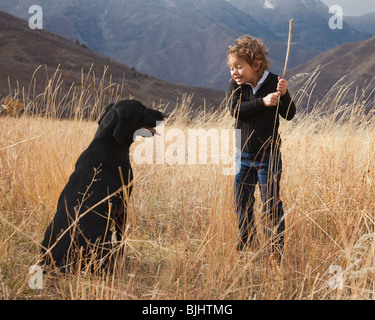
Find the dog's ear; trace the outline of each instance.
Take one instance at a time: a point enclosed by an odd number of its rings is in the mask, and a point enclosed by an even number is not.
[[[119,144],[123,144],[126,140],[128,136],[128,122],[129,116],[128,116],[126,108],[118,108],[116,109],[117,113],[117,122],[115,128],[113,132],[113,135]]]
[[[99,126],[100,124],[101,123],[103,119],[113,107],[116,104],[112,103],[111,104],[107,106],[104,112],[100,117],[98,121]]]

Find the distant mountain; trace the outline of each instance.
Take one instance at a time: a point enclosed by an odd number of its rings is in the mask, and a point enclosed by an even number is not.
[[[369,34],[375,35],[375,12],[374,12],[359,16],[349,16],[345,17],[345,21],[347,22],[353,27],[362,32],[371,33]]]
[[[284,63],[288,33],[289,19],[294,18],[293,42],[289,64],[290,69],[308,61],[320,53],[343,43],[369,39],[372,35],[355,30],[345,21],[343,30],[331,30],[327,24],[332,15],[328,13],[328,7],[319,0],[136,0],[113,0],[109,1],[97,0],[38,0],[38,4],[43,8],[44,28],[85,45],[113,59],[135,68],[140,71],[171,82],[194,86],[216,88],[226,91],[230,75],[226,62],[226,49],[239,35],[250,34],[263,39],[270,51],[271,71],[281,73]],[[28,10],[31,5],[35,4],[35,0],[10,0],[0,2],[0,9],[26,19],[30,17]]]
[[[227,0],[232,4],[244,12],[250,15],[259,23],[266,26],[280,38],[283,39],[288,39],[288,22],[292,17],[294,20],[293,41],[299,43],[306,45],[320,52],[333,48],[343,43],[369,39],[372,35],[352,28],[347,22],[348,20],[344,19],[343,29],[330,29],[328,23],[333,14],[329,13],[328,7],[320,0]]]
[[[235,37],[249,30],[253,31],[255,35],[275,39],[274,35],[256,22],[252,18],[241,12],[223,0],[192,0],[158,1],[142,0],[135,1],[129,0],[120,0],[111,3],[107,9],[107,21],[105,32],[107,43],[106,54],[120,61],[124,61],[140,70],[173,82],[193,85],[227,89],[229,73],[226,64],[226,48]]]
[[[63,82],[61,87],[62,93],[66,93],[72,84],[80,86],[82,69],[86,76],[93,64],[92,70],[96,77],[97,85],[107,65],[106,79],[109,84],[109,77],[112,76],[112,82],[121,84],[124,79],[126,97],[132,96],[141,100],[148,105],[162,101],[165,104],[169,103],[170,108],[175,107],[176,101],[185,93],[194,95],[193,102],[197,108],[203,104],[219,106],[225,96],[224,92],[216,90],[178,85],[161,80],[140,72],[135,69],[123,64],[72,41],[44,30],[30,30],[27,22],[0,11],[0,44],[2,49],[0,57],[0,95],[6,96],[9,92],[9,82],[12,89],[24,87],[28,90],[33,73],[39,66],[43,65],[34,76],[37,80],[36,94],[44,92],[48,72],[49,77],[59,68]],[[91,75],[88,81],[95,81]]]
[[[375,94],[374,90],[375,86],[375,81],[374,77],[375,73],[375,36],[369,40],[343,44],[326,52],[319,55],[310,61],[288,71],[287,76],[290,78],[298,74],[303,74],[312,75],[319,66],[319,75],[316,81],[316,86],[313,92],[312,99],[321,99],[335,84],[337,89],[332,91],[332,95],[336,96],[338,90],[342,89],[344,85],[351,85],[342,98],[342,102],[353,102],[355,97],[359,98],[362,93],[362,89],[367,89],[366,96],[373,95],[369,101],[375,102]],[[291,85],[291,88],[300,88],[302,84],[307,78],[296,78]],[[356,92],[356,87],[359,90]]]
[[[45,28],[83,44],[108,56],[148,74],[176,83],[215,88],[226,90],[229,77],[229,73],[226,63],[226,49],[239,35],[248,34],[263,38],[270,51],[270,56],[272,63],[271,71],[280,73],[284,64],[287,36],[277,33],[264,23],[259,22],[258,17],[251,12],[241,10],[227,0],[113,0],[109,1],[95,0],[41,0],[37,2],[43,7]],[[291,67],[307,61],[317,55],[318,51],[302,42],[294,42],[293,55],[290,60]],[[36,2],[32,0],[13,0],[6,3],[0,3],[0,10],[4,10],[25,19],[29,19],[28,8]],[[284,20],[284,28],[288,27],[288,20]]]

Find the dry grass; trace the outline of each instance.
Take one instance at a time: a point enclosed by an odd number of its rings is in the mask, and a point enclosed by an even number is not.
[[[338,100],[329,112],[324,114],[316,110],[307,115],[300,112],[293,122],[281,122],[283,162],[282,197],[287,215],[286,245],[284,259],[278,264],[254,248],[254,253],[236,251],[237,230],[233,202],[233,176],[223,176],[220,165],[158,164],[141,165],[133,164],[135,183],[129,206],[129,227],[124,241],[125,255],[119,259],[117,271],[111,275],[81,273],[70,275],[43,275],[43,290],[33,290],[28,287],[29,269],[39,259],[39,246],[47,226],[54,214],[58,197],[70,174],[79,155],[92,139],[98,124],[75,116],[70,120],[58,120],[51,112],[41,115],[0,118],[0,299],[373,299],[375,291],[375,205],[373,199],[375,192],[375,126],[371,116],[363,114],[364,105],[369,106],[363,101],[352,106],[341,106]],[[225,110],[213,113],[203,112],[194,120],[188,120],[187,114],[189,99],[185,97],[178,109],[165,126],[166,130],[176,127],[185,131],[192,128],[232,128],[233,121]],[[37,102],[33,99],[24,99],[25,104]],[[56,108],[45,101],[48,111]],[[52,99],[54,105],[62,105],[59,101]],[[72,107],[78,99],[68,102]],[[334,267],[339,273],[331,273]],[[260,205],[257,209],[259,221]]]

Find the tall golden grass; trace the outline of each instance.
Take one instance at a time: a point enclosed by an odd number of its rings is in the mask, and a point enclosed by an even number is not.
[[[26,112],[20,117],[0,116],[0,299],[373,299],[375,292],[375,206],[373,199],[375,192],[375,126],[372,112],[364,112],[373,102],[368,99],[358,99],[352,104],[341,104],[342,91],[308,113],[303,112],[314,78],[309,78],[303,88],[294,95],[299,111],[294,121],[281,123],[283,166],[281,194],[286,213],[286,245],[283,259],[278,263],[262,252],[262,232],[258,227],[259,247],[255,246],[251,251],[240,252],[236,251],[237,231],[233,200],[233,176],[222,175],[221,165],[157,164],[133,165],[135,180],[128,211],[129,222],[126,236],[123,240],[124,254],[118,261],[116,271],[111,274],[94,274],[81,272],[74,274],[43,274],[43,289],[31,289],[28,284],[30,267],[38,261],[41,241],[45,231],[55,212],[58,197],[73,170],[76,159],[92,139],[97,127],[94,121],[104,106],[103,92],[113,88],[111,99],[119,99],[124,93],[113,84],[83,86],[70,97],[57,95],[61,79],[57,75],[47,84],[45,93],[36,97],[21,91],[12,92],[10,97],[24,102],[25,110],[42,110],[42,112]],[[166,129],[177,127],[183,130],[203,128],[233,129],[233,120],[227,112],[225,100],[217,112],[203,110],[190,119],[190,97],[185,97],[165,124]],[[259,200],[256,209],[258,226],[263,225]],[[61,119],[59,111],[69,107],[69,119]],[[93,93],[95,102],[87,109],[86,101]],[[374,94],[368,88],[367,98]]]

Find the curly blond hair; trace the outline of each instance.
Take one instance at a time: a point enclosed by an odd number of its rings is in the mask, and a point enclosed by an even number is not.
[[[245,60],[251,67],[257,67],[258,63],[260,64],[257,73],[262,76],[266,70],[268,70],[271,64],[267,59],[268,53],[266,47],[260,38],[254,38],[249,35],[245,35],[235,40],[235,46],[229,46],[227,49],[227,57],[234,55],[241,59]]]

